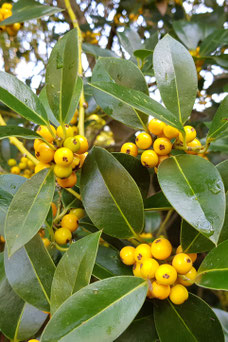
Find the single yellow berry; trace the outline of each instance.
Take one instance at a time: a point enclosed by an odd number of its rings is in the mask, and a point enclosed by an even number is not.
[[[76,110],[70,122],[71,125],[74,125],[77,121],[78,114],[78,110]]]
[[[175,128],[169,125],[166,125],[163,130],[164,135],[169,139],[177,138],[179,135],[179,131]]]
[[[76,126],[72,126],[73,134],[73,136],[76,136],[78,133],[78,127]]]
[[[24,175],[31,176],[32,172],[31,170],[27,169],[24,170]]]
[[[160,284],[156,281],[153,281],[152,285],[152,289],[151,291],[152,297],[162,300],[167,299],[170,293],[170,286],[168,285],[164,285]]]
[[[56,134],[56,129],[51,124],[50,128],[51,126],[51,130],[53,133],[53,135],[52,135],[47,126],[40,125],[42,126],[39,126],[36,132],[41,136],[47,141],[50,143],[53,142],[54,138]]]
[[[61,225],[63,228],[67,228],[68,229],[72,232],[74,232],[78,227],[78,217],[74,216],[76,215],[70,214],[68,214],[64,216],[61,221]]]
[[[41,143],[38,147],[35,154],[36,158],[40,161],[45,164],[49,163],[54,159],[55,151],[45,143]]]
[[[70,149],[71,151],[75,153],[76,152],[80,149],[80,142],[78,138],[76,137],[68,137],[64,142],[63,146]]]
[[[179,305],[185,302],[188,298],[188,291],[183,285],[179,284],[176,285],[171,288],[171,289],[169,297],[173,304]]]
[[[163,238],[159,238],[155,240],[154,240],[151,246],[151,252],[153,257],[159,260],[164,260],[168,258],[171,254],[172,252],[172,246],[168,239]]]
[[[80,168],[81,159],[80,159],[79,155],[77,156],[78,155],[74,155],[72,164],[71,165],[72,169],[76,171]]]
[[[70,166],[63,166],[56,164],[54,167],[54,172],[56,176],[56,177],[61,178],[67,178],[71,175],[72,171],[72,167]]]
[[[7,162],[10,167],[15,166],[17,163],[15,159],[12,158],[7,161]]]
[[[190,271],[190,270],[192,267],[192,261],[190,257],[186,254],[184,253],[180,253],[175,255],[172,261],[172,264],[173,266],[179,274],[185,274]]]
[[[70,214],[72,214],[78,217],[79,220],[85,216],[85,210],[81,208],[74,208],[70,210]]]
[[[183,275],[179,275],[178,278],[179,283],[185,286],[191,286],[195,281],[197,274],[197,272],[195,268],[193,266],[190,270],[190,271]]]
[[[153,147],[155,152],[159,155],[166,155],[170,153],[172,149],[172,144],[168,138],[157,138],[154,142]]]
[[[133,265],[135,262],[134,254],[135,250],[135,248],[131,246],[126,246],[122,248],[120,252],[120,257],[122,261],[125,265]]]
[[[7,9],[11,11],[13,6],[11,3],[5,3],[3,4],[2,5],[2,9]]]
[[[153,118],[152,121],[151,119],[148,125],[148,128],[150,132],[151,133],[155,135],[159,135],[162,134],[163,131],[165,126],[165,123],[157,119]]]
[[[140,262],[136,262],[133,266],[132,269],[134,276],[142,278],[141,269],[141,264]]]
[[[3,236],[1,234],[0,237],[0,241],[1,243],[5,243],[5,240]]]
[[[24,170],[26,168],[27,164],[28,163],[20,162],[18,165],[18,167],[22,170]]]
[[[191,147],[195,148],[199,148],[200,149],[202,145],[200,141],[196,138],[195,139],[188,143],[187,146],[193,148]],[[198,153],[195,151],[187,151],[186,150],[187,154],[191,154],[195,155]]]
[[[142,165],[148,167],[148,168],[152,168],[156,166],[158,163],[158,156],[155,151],[151,150],[147,150],[143,152],[141,156],[141,161]]]
[[[33,146],[35,151],[37,151],[37,150],[39,146],[39,145],[43,143],[43,141],[39,139],[35,139],[34,141],[34,145]]]
[[[172,266],[168,264],[163,264],[161,265],[160,265],[155,274],[155,277],[158,283],[164,285],[170,285],[174,284],[177,278],[177,273],[176,269]]]
[[[21,160],[22,163],[26,163],[27,166],[28,163],[28,158],[26,157],[22,157]]]
[[[50,240],[47,238],[42,238],[42,240],[44,244],[45,247],[47,248],[50,244]]]
[[[21,24],[19,23],[15,23],[12,25],[12,29],[16,32],[18,32],[20,30],[21,26]]]
[[[19,175],[20,173],[20,168],[17,166],[13,166],[10,171],[13,175],[14,174]]]
[[[123,144],[121,148],[121,152],[124,153],[128,154],[132,156],[137,157],[138,153],[138,149],[136,145],[133,143],[130,142]]]
[[[197,253],[184,253],[187,254],[191,259],[193,264],[196,260],[197,258]],[[179,245],[176,250],[176,254],[183,253],[183,249],[182,249],[181,245]]]
[[[158,269],[159,265],[159,264],[156,260],[152,258],[147,258],[149,259],[146,259],[142,262],[141,271],[142,276],[147,279],[147,278],[151,279],[154,278],[156,270]]]
[[[41,162],[39,162],[35,167],[35,173],[37,173],[42,170],[46,168],[50,168],[50,165],[49,164],[45,164]]]
[[[62,178],[57,178],[57,182],[61,187],[66,188],[72,188],[77,182],[77,177],[75,173],[73,171],[72,173],[68,178],[60,179]]]
[[[40,341],[36,339],[32,339],[27,342],[38,342]],[[46,313],[45,311],[44,313]]]
[[[85,154],[77,154],[74,156],[80,159],[80,163],[79,164],[76,168],[77,169],[83,168],[82,167],[86,158],[88,154],[88,152],[83,153]]]
[[[147,133],[143,132],[139,134],[138,134],[135,141],[138,148],[143,149],[147,149],[151,147],[152,143],[152,139],[150,135]]]
[[[88,142],[86,138],[87,137],[85,137],[81,135],[77,135],[74,137],[78,139],[80,143],[80,147],[78,151],[77,150],[77,154],[83,154],[88,151],[89,145],[88,147]]]
[[[137,262],[141,262],[146,259],[152,257],[150,246],[147,244],[141,244],[137,246],[135,250],[135,261]]]
[[[55,152],[54,157],[55,163],[61,166],[68,166],[72,163],[73,159],[73,153],[69,148],[63,147],[61,148],[60,148]]]
[[[35,164],[30,160],[28,160],[27,166],[32,170],[35,168]]]
[[[65,131],[64,133],[63,128],[62,126],[58,126],[56,132],[58,136],[59,137],[63,139],[65,139],[69,137],[73,137],[73,131],[72,127],[66,124],[65,125]]]
[[[53,202],[51,203],[52,213],[53,217],[55,217],[57,213],[57,208],[55,203]]]
[[[59,228],[59,229],[55,231],[55,240],[59,245],[63,245],[71,241],[72,237],[71,231],[69,229],[65,228]]]
[[[196,138],[196,132],[195,128],[194,128],[191,126],[184,126],[184,130],[186,134],[186,142],[188,143],[192,141]],[[183,144],[183,136],[181,132],[179,134],[179,139]]]

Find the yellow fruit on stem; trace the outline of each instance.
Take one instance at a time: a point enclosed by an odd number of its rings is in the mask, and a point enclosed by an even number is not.
[[[176,269],[172,266],[168,264],[163,264],[161,265],[160,265],[155,274],[155,277],[158,283],[164,285],[173,285],[175,282],[177,278],[177,273]]]
[[[189,295],[188,294],[188,290],[182,285],[180,284],[174,285],[171,289],[169,297],[172,303],[179,305],[183,303],[187,300]]]
[[[125,265],[133,265],[135,262],[134,251],[135,253],[135,248],[131,246],[126,246],[122,248],[120,252],[120,257],[122,261]]]
[[[143,149],[147,149],[151,147],[152,143],[152,139],[150,135],[147,133],[143,132],[139,134],[138,134],[135,141],[138,148]]]
[[[184,253],[180,253],[175,255],[172,261],[172,264],[173,266],[179,274],[185,274],[190,271],[190,270],[192,267],[192,261],[190,257],[186,254]]]
[[[132,156],[137,157],[138,153],[138,149],[136,145],[133,143],[130,142],[123,144],[121,148],[121,151],[120,152],[128,154]]]
[[[142,244],[138,245],[135,249],[135,261],[137,262],[141,262],[146,259],[152,257],[150,246],[147,244]]]
[[[159,238],[155,240],[154,240],[151,246],[151,250],[152,256],[156,259],[160,260],[164,260],[168,258],[171,255],[172,251],[172,246],[168,239],[163,238]]]

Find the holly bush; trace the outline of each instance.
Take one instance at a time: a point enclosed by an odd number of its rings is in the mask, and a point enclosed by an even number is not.
[[[228,165],[227,157],[228,97],[223,95],[214,113],[202,118],[192,119],[193,108],[199,101],[199,90],[202,86],[201,70],[215,65],[226,68],[227,31],[223,28],[215,29],[220,24],[199,13],[198,18],[176,20],[162,32],[150,32],[150,37],[143,37],[129,27],[118,33],[121,48],[127,53],[121,57],[112,50],[98,47],[99,33],[81,29],[70,2],[66,0],[65,5],[74,26],[57,41],[51,52],[46,68],[45,84],[38,95],[26,84],[10,73],[0,71],[0,102],[4,111],[0,117],[0,135],[2,151],[7,141],[13,146],[7,163],[1,157],[0,194],[1,241],[0,266],[0,329],[3,337],[12,341],[71,342],[147,341],[176,342],[180,341],[221,342],[227,339],[228,316],[226,312],[228,283],[228,218],[227,213]],[[2,33],[14,37],[23,27],[22,22],[62,12],[60,8],[44,5],[34,1],[23,0],[13,4],[4,3],[0,9]],[[126,21],[135,21],[148,13],[148,3],[131,12],[127,6],[125,13],[120,6],[113,20],[115,29]],[[84,53],[95,56],[91,76],[87,76],[83,67]],[[167,11],[164,22],[168,22],[173,12],[162,2],[152,2],[158,12]],[[176,1],[174,7],[183,12],[182,1]],[[122,137],[119,144],[113,144],[119,130]],[[108,136],[111,121],[116,134]],[[150,90],[155,86],[155,94]]]

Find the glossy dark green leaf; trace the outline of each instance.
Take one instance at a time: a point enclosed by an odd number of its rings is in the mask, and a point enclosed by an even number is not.
[[[213,310],[218,318],[222,326],[225,337],[225,342],[228,342],[228,313],[226,311],[215,308],[213,308]]]
[[[228,190],[228,160],[224,160],[224,161],[216,165],[216,167],[218,170],[222,178],[224,185],[226,193]]]
[[[5,228],[4,230],[9,256],[14,253],[26,243],[31,240],[38,231],[43,223],[48,213],[54,193],[55,185],[55,179],[53,171],[49,169],[46,169],[36,174],[25,182],[18,190],[11,203],[8,210],[5,221]]]
[[[40,4],[38,1],[30,0],[20,0],[15,4],[13,6],[13,15],[0,23],[0,27],[2,25],[10,25],[14,23],[20,22],[24,22],[32,19],[36,19],[40,18],[44,16],[50,16],[63,10],[59,8]]]
[[[154,307],[154,316],[155,324],[159,338],[161,342],[175,342],[179,341],[192,342],[203,342],[207,341],[214,342],[224,342],[224,337],[221,325],[217,317],[208,304],[198,297],[190,293],[189,299],[184,303],[180,305],[173,305],[169,300],[157,301]]]
[[[211,34],[204,40],[200,46],[200,55],[203,56],[207,56],[218,48],[228,44],[228,34],[227,30],[223,29],[219,29],[221,30],[217,30]]]
[[[136,318],[120,337],[115,341],[117,342],[158,342],[158,337],[156,331],[153,316],[152,314],[151,316]]]
[[[82,87],[82,82],[80,78],[78,78],[78,36],[77,29],[73,29],[62,37],[54,47],[48,62],[46,74],[46,89],[48,101],[55,117],[61,123],[68,123],[74,115],[79,99]]]
[[[216,64],[220,66],[225,69],[228,69],[228,61],[227,54],[223,54],[225,55],[214,56],[210,56],[210,58],[206,60],[206,63],[211,64]],[[225,87],[224,90],[225,91],[227,91]]]
[[[47,96],[46,87],[47,86],[43,87],[39,95],[39,98],[43,106],[44,107],[48,117],[49,121],[56,126],[59,126],[59,123],[53,113],[50,107]]]
[[[96,232],[98,233],[91,234],[81,239],[75,243],[72,243],[68,251],[64,255],[61,259],[57,267],[53,280],[51,292],[51,313],[53,314],[65,300],[67,300],[71,295],[89,284],[95,261],[97,253],[100,236],[102,232]]]
[[[119,252],[109,247],[102,246],[99,246],[99,247],[97,256],[93,271],[93,274],[96,278],[101,280],[107,278],[115,276],[132,275],[133,275],[131,267],[129,267],[123,264],[120,258],[119,253]]]
[[[98,90],[101,94],[105,93],[116,99],[121,101],[122,105],[126,104],[148,115],[151,115],[180,130],[183,130],[183,128],[174,114],[173,114],[159,103],[147,95],[140,91],[128,88],[125,86],[121,86],[121,85],[109,82],[97,82],[90,85]],[[109,98],[109,102],[106,103],[106,107],[102,109],[104,109],[106,113],[111,115],[114,111],[111,104]],[[135,128],[141,128],[135,125],[134,125]],[[126,118],[127,121],[127,115]]]
[[[199,44],[203,37],[202,27],[201,27],[200,23],[192,21],[180,20],[176,21],[174,21],[172,25],[173,25],[174,30],[178,37],[186,47],[190,50],[195,50]]]
[[[161,223],[161,213],[160,215],[159,211],[146,211],[145,214],[145,223],[144,232],[148,233],[152,233],[156,231],[159,227]]]
[[[226,194],[226,209],[225,218],[221,233],[219,239],[219,243],[224,241],[227,240],[228,240],[228,191]]]
[[[68,207],[70,210],[71,208],[75,208],[82,207],[82,204],[80,200],[78,199],[73,195],[66,190],[64,188],[62,191],[62,202],[64,206],[65,211]],[[74,191],[79,192],[79,189],[75,186],[73,189]]]
[[[81,179],[81,194],[84,207],[88,215],[96,227],[102,230],[109,235],[120,238],[128,238],[134,236],[136,231],[138,233],[143,229],[144,220],[143,203],[141,194],[135,182],[123,166],[110,153],[103,149],[96,147],[91,151],[87,157],[82,170]],[[123,195],[124,188],[124,197]]]
[[[163,161],[158,170],[158,180],[164,194],[175,210],[191,225],[215,244],[217,244],[224,220],[225,214],[225,195],[224,186],[220,174],[214,165],[208,161],[198,156],[192,155],[179,155]]]
[[[144,206],[145,210],[169,210],[173,208],[164,195],[162,191],[159,192],[144,200]]]
[[[215,248],[212,249],[202,262],[198,271],[198,275],[196,281],[197,285],[207,288],[218,290],[228,290],[228,262],[227,255],[228,243],[228,239],[220,244]]]
[[[32,240],[14,254],[12,257],[8,258],[7,251],[6,248],[4,257],[5,265],[5,269],[7,278],[14,291],[23,299],[30,304],[41,310],[50,311],[50,303],[51,285],[55,270],[55,266],[52,260],[39,235],[36,235]]]
[[[228,153],[228,137],[221,137],[223,138],[219,138],[214,141],[211,142],[209,150],[211,153],[211,151],[214,152],[223,152]]]
[[[113,155],[124,167],[132,177],[135,181],[141,192],[143,198],[147,196],[149,188],[150,182],[150,176],[147,169],[141,164],[140,160],[134,157],[124,153],[113,153]]]
[[[96,64],[93,71],[92,80],[92,84],[97,82],[102,83],[110,82],[115,84],[119,87],[124,86],[129,88],[138,90],[148,95],[148,90],[146,82],[144,77],[142,73],[135,64],[130,61],[125,60],[118,58],[100,58]],[[107,92],[101,92],[94,88],[93,92],[95,100],[100,107],[109,115],[115,119],[131,127],[138,129],[143,129],[148,119],[146,115],[138,113],[126,103],[121,102],[119,98],[114,98]]]
[[[28,139],[33,139],[40,138],[40,135],[39,135],[35,132],[29,129],[22,127],[18,126],[14,126],[8,125],[10,126],[0,126],[0,140],[11,136],[23,138]]]
[[[143,60],[150,55],[154,53],[153,52],[152,50],[140,49],[141,50],[136,50],[134,51],[134,55],[135,57],[140,59]]]
[[[104,49],[96,45],[87,43],[83,43],[82,46],[84,52],[88,54],[92,55],[96,57],[113,57],[118,58],[118,57],[113,51],[106,49]]]
[[[37,124],[46,125],[48,122],[48,118],[44,108],[38,97],[34,94],[30,88],[14,76],[4,72],[0,71],[0,101],[17,113],[28,120],[32,121]]]
[[[54,315],[46,327],[41,337],[41,342],[54,341],[71,342],[75,341],[80,342],[95,342],[102,341],[111,342],[117,338],[127,327],[134,318],[140,309],[145,299],[147,291],[147,283],[140,278],[124,276],[125,277],[114,277],[93,283],[72,295],[59,309]]]
[[[157,45],[154,51],[153,58],[153,62],[156,80],[162,99],[168,110],[175,114],[180,123],[184,124],[190,115],[195,101],[198,85],[197,75],[194,62],[190,54],[183,45],[167,34]]]
[[[183,219],[181,227],[181,238],[180,236],[182,249],[186,252],[193,253],[198,253],[205,252],[211,250],[214,246],[214,244],[207,238],[198,231],[191,226],[185,221]]]
[[[207,138],[210,141],[215,139],[223,132],[228,128],[228,94],[221,103],[213,118],[212,122],[210,126]]]
[[[121,46],[129,53],[132,58],[133,56],[133,52],[136,50],[143,49],[144,46],[143,45],[140,37],[136,31],[129,28],[128,28],[123,31],[125,32],[118,32],[118,37],[120,41]]]

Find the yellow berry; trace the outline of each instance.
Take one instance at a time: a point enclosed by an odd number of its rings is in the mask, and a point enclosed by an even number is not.
[[[188,291],[183,285],[179,284],[176,285],[171,288],[171,289],[169,297],[173,304],[179,305],[185,302],[188,298]]]
[[[56,164],[54,167],[54,172],[56,176],[56,177],[61,178],[67,178],[71,175],[72,171],[72,167],[70,166],[64,166]]]
[[[150,135],[147,133],[143,132],[139,134],[138,134],[135,141],[138,148],[143,149],[147,149],[151,147],[152,143],[152,139]]]
[[[26,168],[27,164],[28,163],[20,162],[18,165],[18,167],[22,170],[24,170]]]
[[[197,253],[184,253],[186,254],[192,259],[192,263],[194,263],[196,261],[197,257]],[[182,245],[179,245],[176,250],[176,254],[182,253],[183,251],[182,247],[180,246]]]
[[[196,138],[195,139],[188,143],[187,146],[189,147],[198,148],[200,149],[202,145],[200,141]],[[187,151],[186,150],[187,154],[191,154],[195,155],[198,153],[195,151]]]
[[[141,262],[146,259],[152,257],[151,252],[150,246],[147,244],[141,244],[137,246],[135,250],[135,261],[137,262]]]
[[[47,141],[50,143],[53,142],[54,138],[55,134],[56,136],[56,131],[53,125],[50,126],[53,133],[53,135],[52,135],[47,126],[40,125],[42,126],[39,126],[36,132],[41,136]]]
[[[185,286],[191,286],[195,281],[197,274],[197,272],[195,268],[193,266],[190,270],[190,271],[183,275],[179,275],[178,278],[179,283]]]
[[[11,3],[6,3],[2,4],[2,9],[5,9],[12,10],[12,6],[13,7]]]
[[[167,299],[170,293],[170,286],[168,285],[164,285],[160,284],[156,281],[153,281],[152,285],[152,289],[151,291],[152,297],[162,300]]]
[[[159,135],[162,134],[163,130],[165,126],[165,123],[155,118],[154,118],[149,122],[148,127],[149,131],[153,134],[155,135]]]
[[[74,125],[77,121],[78,114],[78,110],[76,110],[70,122],[71,125]]]
[[[146,259],[142,262],[141,271],[142,276],[147,279],[147,278],[151,279],[154,278],[156,270],[158,269],[159,265],[159,264],[156,260],[152,258],[147,258],[149,259]]]
[[[67,228],[68,229],[72,232],[74,232],[78,227],[78,219],[75,215],[71,214],[68,214],[64,216],[61,221],[61,225],[63,228]]]
[[[55,203],[53,202],[51,203],[52,213],[53,217],[55,217],[57,213],[57,208]]]
[[[195,139],[196,137],[196,132],[195,128],[194,128],[191,126],[186,126],[185,125],[184,130],[186,134],[186,142],[188,143]],[[179,139],[182,143],[184,139],[183,140],[183,136],[182,133],[179,133]]]
[[[120,257],[122,261],[125,265],[133,265],[135,262],[134,251],[135,253],[135,248],[131,246],[126,246],[122,248],[120,252]]]
[[[158,155],[152,150],[147,150],[143,152],[141,156],[141,161],[142,165],[148,167],[148,168],[152,168],[158,164]]]
[[[3,236],[1,234],[0,237],[0,241],[1,243],[5,243],[5,240]]]
[[[10,171],[13,175],[14,174],[19,175],[20,173],[20,168],[17,166],[13,166]]]
[[[123,144],[121,148],[121,152],[124,153],[128,154],[132,156],[137,157],[138,153],[138,151],[137,146],[133,143],[130,142]]]
[[[155,240],[154,240],[151,246],[151,252],[153,257],[159,260],[164,260],[168,258],[171,254],[172,252],[172,246],[168,239],[163,238],[159,238]]]
[[[65,139],[69,137],[73,137],[74,133],[73,135],[73,131],[72,127],[66,124],[65,125],[65,136],[64,133],[63,128],[62,126],[58,126],[56,132],[58,136],[59,137],[63,139]]]
[[[38,147],[35,154],[36,158],[43,163],[49,163],[54,159],[55,151],[45,143],[41,143]]]
[[[61,148],[60,148],[55,152],[54,157],[55,163],[61,166],[68,166],[72,163],[73,159],[73,153],[69,148],[63,147]]]
[[[15,159],[12,158],[7,161],[9,162],[7,162],[10,167],[15,166],[17,163]]]
[[[76,126],[72,126],[73,134],[73,136],[76,136],[78,133],[78,127]]]
[[[77,217],[79,220],[85,216],[85,210],[81,208],[75,208],[70,210],[70,214],[72,214],[76,216],[77,216]]]
[[[12,15],[12,11],[10,9],[6,8],[3,8],[2,6],[1,12],[4,18],[5,19],[6,19]]]
[[[31,169],[34,169],[35,165],[31,160],[28,160],[27,166]]]
[[[155,152],[159,155],[166,155],[170,153],[172,149],[172,144],[168,138],[157,138],[154,142],[153,147]]]
[[[24,175],[31,176],[32,173],[31,170],[27,169],[25,170],[24,171]]]
[[[43,143],[43,141],[39,139],[35,139],[34,141],[34,145],[33,146],[35,151],[37,151],[37,150],[39,146],[39,145]]]
[[[144,232],[140,234],[140,237],[144,239],[151,239],[153,237],[152,233],[148,232],[149,233],[146,232]]]
[[[69,229],[65,228],[59,228],[59,229],[55,231],[55,240],[59,245],[63,245],[71,241],[72,237],[71,231]]]
[[[45,247],[47,248],[50,244],[50,240],[47,238],[42,238],[42,240],[44,244]]]
[[[75,153],[76,152],[80,149],[80,142],[78,138],[76,137],[68,137],[64,142],[63,146],[70,149],[71,151]]]
[[[8,26],[7,25],[6,30],[9,36],[15,36],[17,32],[14,31],[12,27],[13,26]],[[10,16],[12,15],[9,15],[6,17],[3,18],[5,19]]]
[[[22,163],[26,163],[27,166],[28,163],[28,158],[26,157],[22,157],[21,160]]]
[[[86,138],[87,137],[85,137],[81,135],[77,135],[74,137],[78,139],[80,143],[80,147],[78,151],[77,150],[77,154],[83,154],[88,151],[89,145],[88,147],[88,142]]]
[[[75,168],[78,169],[82,168],[83,165],[87,155],[88,155],[88,152],[83,153],[85,154],[77,154],[74,156],[80,159],[80,162],[79,165]]]
[[[169,139],[177,138],[179,135],[179,131],[175,128],[169,125],[166,125],[163,130],[165,136]]]
[[[172,264],[173,266],[179,274],[185,274],[190,271],[190,270],[192,267],[192,261],[190,257],[186,254],[184,253],[180,253],[175,255],[172,261]]]
[[[136,262],[133,266],[132,269],[134,276],[142,278],[141,269],[141,264],[140,262]]]
[[[57,178],[57,182],[61,187],[66,188],[72,188],[77,182],[77,177],[75,173],[73,171],[72,174],[68,177],[63,179],[59,178]]]
[[[177,278],[177,273],[176,269],[172,266],[168,264],[163,264],[161,265],[160,265],[155,274],[155,277],[158,283],[164,285],[170,285],[174,284]]]
[[[12,26],[13,30],[17,32],[20,30],[21,26],[21,24],[19,23],[14,23]]]
[[[50,168],[50,165],[49,164],[45,164],[41,162],[39,162],[35,167],[35,173],[37,173],[42,170],[46,168]]]

